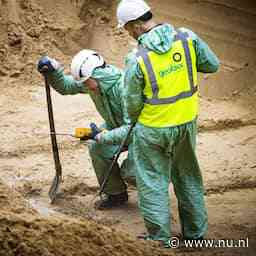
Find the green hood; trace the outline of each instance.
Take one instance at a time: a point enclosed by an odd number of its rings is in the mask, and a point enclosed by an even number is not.
[[[100,86],[102,90],[106,92],[107,91],[115,85],[116,85],[117,81],[122,79],[122,74],[123,76],[122,70],[119,69],[114,66],[110,65],[106,65],[106,67],[104,68],[96,68],[93,72],[92,77],[96,79],[100,82]]]
[[[174,27],[168,24],[164,24],[158,26],[154,28],[148,32],[141,35],[138,39],[139,44],[159,54],[161,54],[165,53],[170,50],[173,42],[174,36],[173,37]]]

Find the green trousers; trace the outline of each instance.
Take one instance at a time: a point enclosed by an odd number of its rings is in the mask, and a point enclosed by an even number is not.
[[[116,163],[113,169],[105,188],[104,193],[110,195],[114,195],[119,194],[126,191],[126,185],[125,181],[129,183],[136,184],[135,178],[135,174],[134,169],[135,169],[132,155],[132,150],[133,146],[131,143],[128,148],[128,155],[126,159],[121,163],[123,164]],[[113,161],[114,156],[118,149],[120,145],[112,145],[92,142],[89,147],[89,151],[92,162],[97,178],[99,185],[101,185],[104,179],[106,173],[109,169],[112,161]]]
[[[196,121],[176,127],[164,128],[152,128],[146,127],[141,124],[137,124],[134,131],[133,144],[133,149],[136,171],[136,178],[139,208],[144,220],[150,239],[166,241],[171,237],[170,218],[170,214],[169,183],[173,183],[175,194],[177,198],[180,221],[183,235],[187,238],[195,239],[204,235],[207,230],[207,213],[204,201],[204,191],[202,177],[195,152],[196,134]]]

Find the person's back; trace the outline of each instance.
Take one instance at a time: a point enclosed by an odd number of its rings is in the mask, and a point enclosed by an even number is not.
[[[139,45],[138,51],[128,56],[127,63],[137,63],[137,76],[145,78],[145,82],[141,79],[138,80],[143,84],[139,85],[143,90],[143,94],[146,99],[143,103],[143,109],[137,117],[139,122],[151,127],[165,127],[176,126],[193,120],[198,115],[197,98],[198,87],[197,78],[197,72],[212,73],[218,70],[219,62],[216,56],[202,40],[194,33],[190,30],[184,28],[176,29],[172,26],[168,24],[163,24],[155,27],[147,33],[142,34],[138,40]],[[142,102],[141,98],[135,97],[133,101],[134,92],[138,94],[137,88],[127,86],[127,108],[132,118],[137,109],[141,109]],[[129,79],[129,71],[126,78]]]

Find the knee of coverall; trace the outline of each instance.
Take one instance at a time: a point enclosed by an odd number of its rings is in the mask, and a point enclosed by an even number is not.
[[[99,184],[102,184],[103,180],[104,180],[105,174],[108,170],[113,160],[114,155],[118,148],[118,146],[98,143],[93,141],[89,147],[89,150],[92,161],[93,167],[98,180]],[[105,188],[104,191],[105,194],[112,195],[119,194],[125,191],[126,191],[126,186],[120,174],[120,169],[117,163],[113,167],[111,176],[109,178]]]

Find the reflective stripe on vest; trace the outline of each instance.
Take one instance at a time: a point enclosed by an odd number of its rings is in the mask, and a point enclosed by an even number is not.
[[[169,104],[174,103],[180,99],[185,99],[183,98],[191,97],[194,93],[198,91],[198,88],[194,83],[192,66],[192,62],[189,48],[187,38],[188,38],[188,34],[183,32],[177,31],[174,41],[176,41],[181,40],[185,53],[187,66],[188,68],[188,74],[190,85],[190,91],[182,92],[179,94],[175,96],[166,98],[159,99],[158,96],[159,89],[154,71],[150,60],[148,54],[149,50],[141,47],[137,53],[137,57],[142,57],[148,73],[148,75],[150,79],[153,96],[151,99],[145,99],[145,103],[152,104],[150,105]]]
[[[198,92],[197,81],[196,54],[192,40],[186,33],[177,30],[173,43],[172,48],[167,52],[163,54],[158,54],[155,52],[141,47],[137,53],[137,59],[144,76],[144,82],[145,86],[143,92],[145,97],[144,106],[137,121],[149,127],[168,127],[180,125],[191,121],[196,118],[198,111]]]

